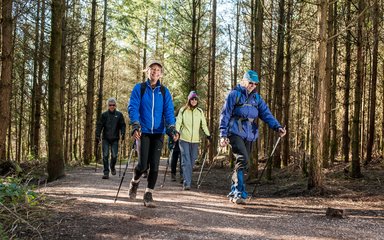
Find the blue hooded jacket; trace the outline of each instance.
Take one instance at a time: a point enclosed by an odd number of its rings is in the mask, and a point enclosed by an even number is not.
[[[168,89],[164,85],[165,95],[163,98],[160,88],[160,81],[156,82],[156,86],[153,90],[148,79],[146,82],[146,88],[142,97],[141,96],[141,83],[136,84],[132,91],[129,102],[128,107],[128,112],[130,119],[131,124],[136,123],[140,123],[142,133],[157,134],[162,133],[160,134],[165,134],[165,129],[175,125],[174,107],[171,95]]]
[[[260,95],[254,91],[248,94],[247,89],[239,85],[237,85],[228,95],[223,106],[220,117],[220,137],[227,137],[231,135],[237,135],[248,141],[255,141],[258,137],[258,127],[256,123],[256,119],[259,118],[269,125],[268,126],[276,131],[281,127],[280,123],[275,119],[267,105]]]

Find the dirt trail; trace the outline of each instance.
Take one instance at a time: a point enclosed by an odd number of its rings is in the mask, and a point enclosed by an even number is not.
[[[55,204],[51,205],[46,221],[39,227],[44,239],[384,239],[384,206],[383,201],[354,201],[346,199],[317,198],[307,197],[255,197],[247,206],[236,206],[229,202],[225,196],[228,190],[228,169],[214,169],[199,191],[194,184],[191,191],[182,191],[180,182],[171,182],[169,175],[164,188],[160,188],[166,161],[162,160],[157,184],[153,198],[158,206],[152,210],[143,206],[142,199],[147,180],[142,178],[136,201],[128,200],[128,183],[132,175],[131,168],[126,176],[117,202],[113,203],[120,180],[119,175],[111,176],[109,180],[101,180],[101,168],[96,174],[93,168],[78,168],[68,172],[65,178],[47,185],[42,191],[55,199]],[[325,216],[326,207],[341,207],[349,210],[349,217],[345,219],[330,219]],[[197,180],[198,172],[194,172],[194,180]]]

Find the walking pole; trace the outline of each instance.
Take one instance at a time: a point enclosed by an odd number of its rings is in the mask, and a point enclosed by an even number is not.
[[[96,151],[95,161],[96,163],[95,168],[95,172],[97,172],[97,162],[98,164],[97,158],[99,154],[99,151],[100,139],[97,144]]]
[[[251,202],[252,197],[253,197],[256,190],[257,185],[260,181],[263,175],[266,168],[269,164],[270,163],[277,146],[279,143],[281,139],[281,137],[279,137],[276,142],[270,155],[267,161],[265,166],[262,171],[259,178],[257,180],[255,184],[251,195],[250,200]]]
[[[197,182],[198,187],[199,185],[200,180],[202,173],[203,169],[208,155],[207,154],[207,150],[209,146],[209,144],[206,148],[204,153],[203,154],[203,161],[199,175]]]
[[[207,176],[211,170],[211,169],[213,166],[215,161],[214,160],[218,158],[220,156],[221,152],[221,148],[222,150],[221,146],[220,149],[216,156],[214,157],[212,162],[206,173],[202,179],[201,177],[201,180],[197,187],[199,189],[203,181]],[[202,170],[201,171],[202,173]]]
[[[134,142],[132,146],[132,150],[131,150],[129,158],[126,164],[125,169],[122,176],[118,190],[115,198],[114,202],[116,202],[119,192],[125,176],[126,172],[128,168],[129,163],[133,155],[133,153],[135,150],[135,143],[137,142]]]
[[[165,183],[166,175],[168,170],[170,159],[172,156],[174,147],[174,143],[172,141],[171,145],[172,143],[170,150],[169,156],[167,160],[166,169],[164,173],[164,176],[163,181],[161,185],[161,188],[163,188]]]
[[[120,153],[119,159],[120,157],[120,161],[119,174],[119,178],[121,175],[121,166],[122,162],[123,148],[124,147],[123,144],[125,145],[125,142],[122,138],[121,142]]]

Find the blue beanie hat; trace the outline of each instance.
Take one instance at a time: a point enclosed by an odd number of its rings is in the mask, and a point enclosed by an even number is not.
[[[243,79],[245,79],[252,82],[257,83],[259,83],[259,78],[257,72],[252,70],[248,70],[247,73],[246,71],[243,77]]]

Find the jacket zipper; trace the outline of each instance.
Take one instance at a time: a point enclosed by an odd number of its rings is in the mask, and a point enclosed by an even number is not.
[[[191,142],[193,142],[193,131],[194,133],[193,124],[194,122],[193,117],[194,113],[193,115],[194,108],[191,112],[192,114],[192,131],[191,138]]]
[[[155,97],[154,92],[156,88],[155,88],[153,89],[152,90],[152,126],[151,131],[153,135],[154,121],[154,95]]]

